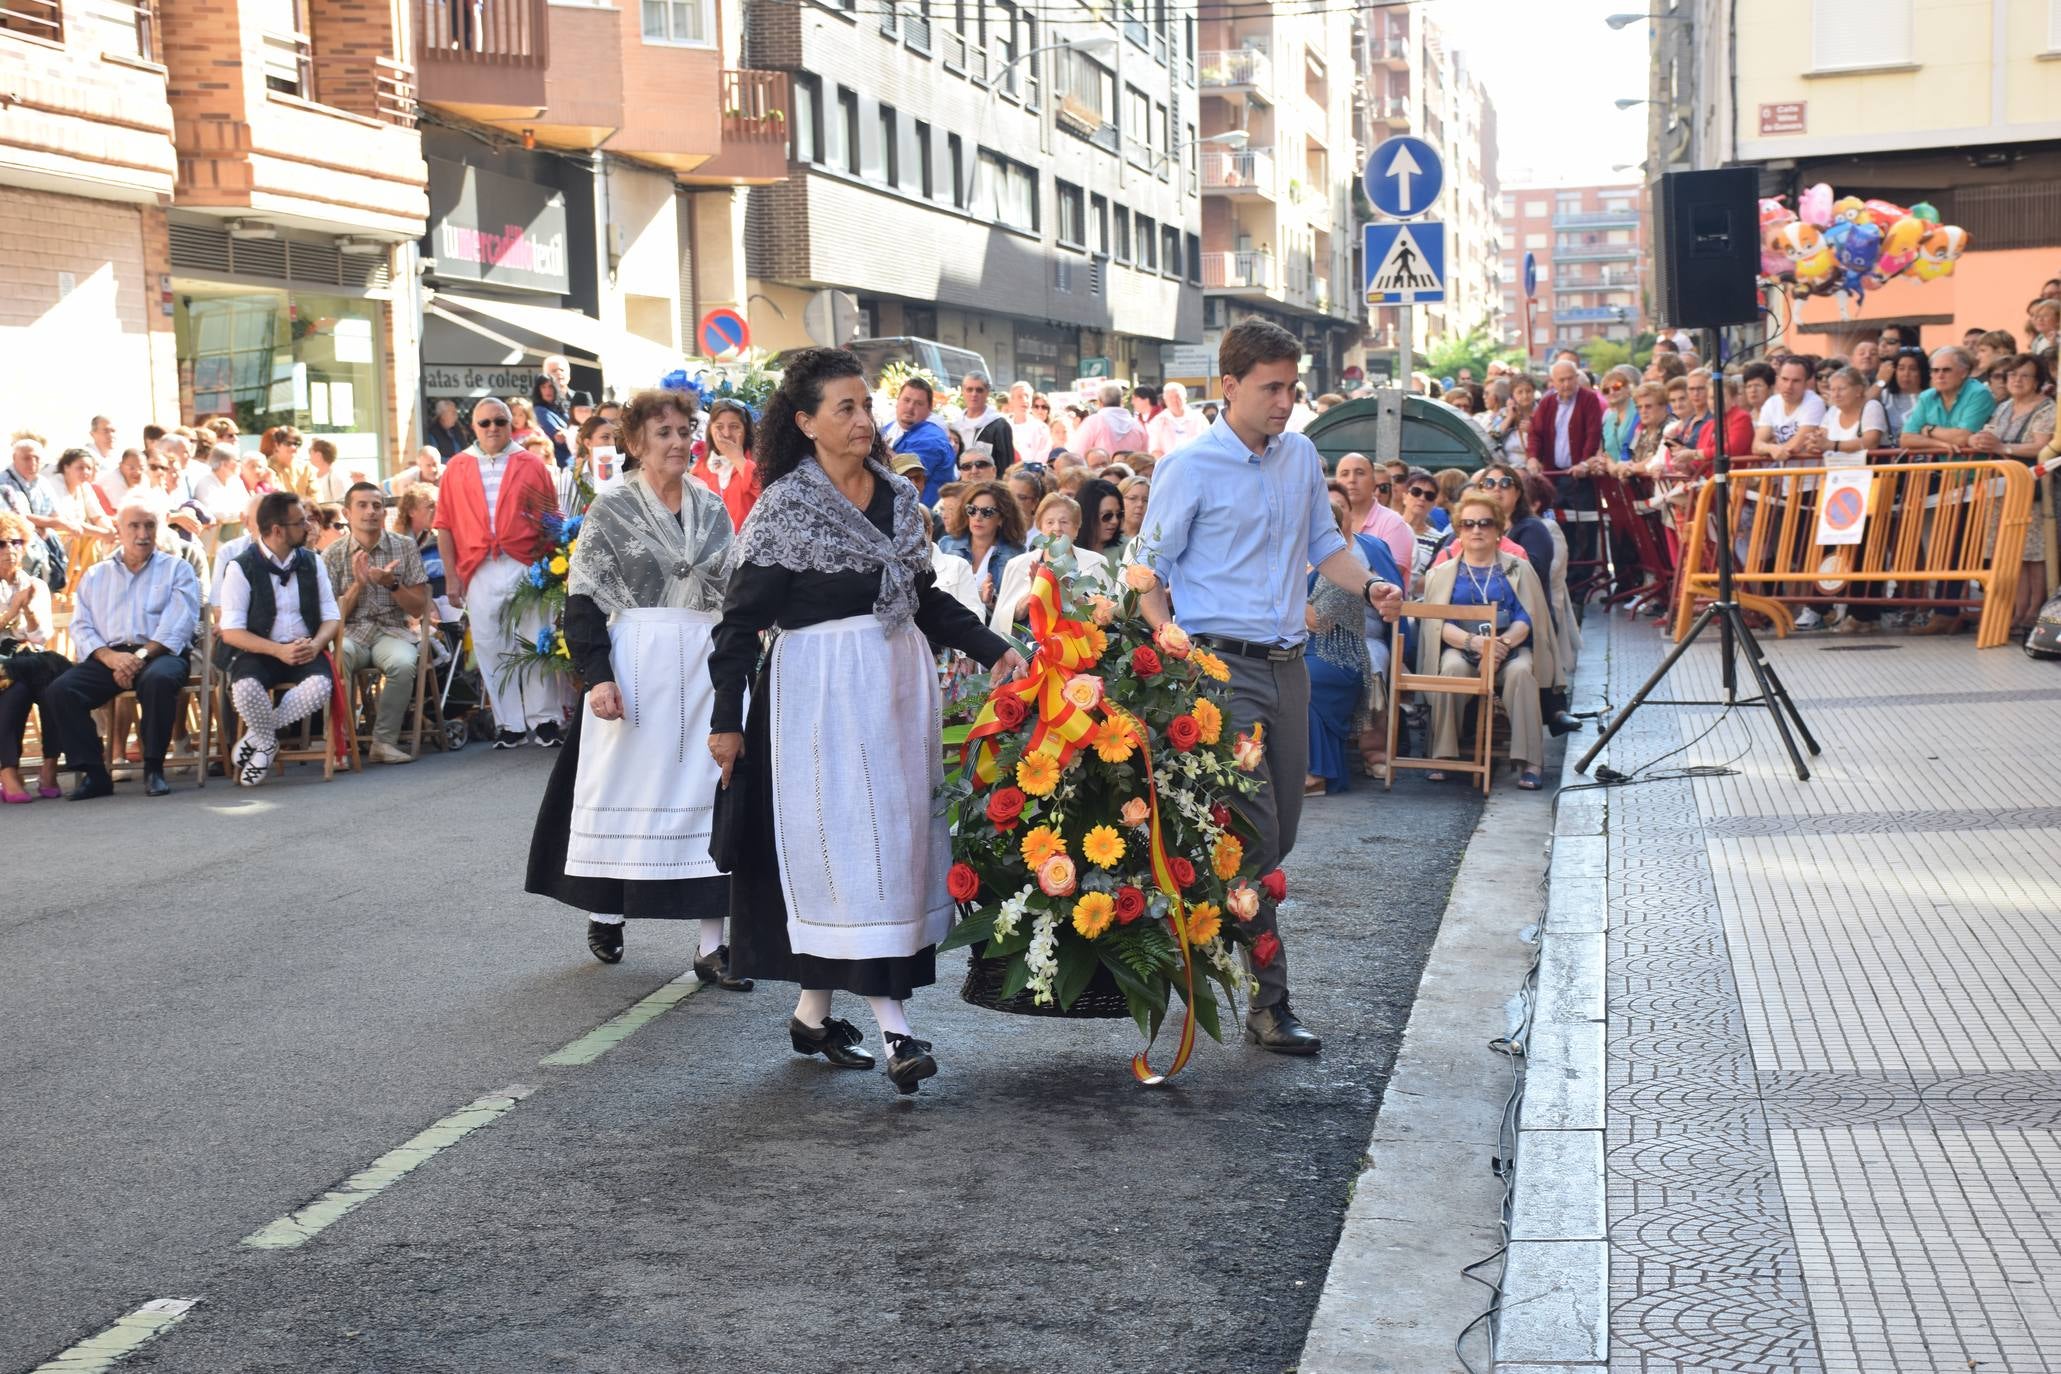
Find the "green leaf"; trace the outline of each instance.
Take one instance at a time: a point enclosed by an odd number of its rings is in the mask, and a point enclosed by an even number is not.
[[[945,728],[942,735],[943,745],[950,750],[963,745],[971,729],[971,725],[957,725]]]
[[[1077,936],[1061,935],[1057,951],[1058,972],[1054,990],[1061,1010],[1069,1009],[1089,983],[1100,961],[1091,943]]]
[[[992,938],[984,952],[985,957],[995,958],[1018,954],[1026,950],[1032,937],[1034,920],[1030,913],[1025,913],[1011,934]]]
[[[1194,985],[1194,995],[1192,999],[1184,998],[1193,1009],[1198,1023],[1215,1039],[1221,1041],[1222,1037],[1219,1026],[1218,1005],[1208,978],[1204,976],[1196,979]]]
[[[1005,973],[999,995],[1003,1000],[1012,997],[1023,991],[1028,984],[1030,973],[1026,958],[1021,954],[1017,954],[1012,960]]]
[[[1101,961],[1111,972],[1142,1032],[1149,1037],[1164,1015],[1169,990],[1166,982],[1143,979],[1127,967],[1116,949],[1102,950]]]
[[[940,953],[988,939],[992,936],[996,913],[985,913],[960,920],[936,948]]]

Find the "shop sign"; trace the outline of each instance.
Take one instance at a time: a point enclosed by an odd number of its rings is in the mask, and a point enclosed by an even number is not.
[[[1806,133],[1807,101],[1789,101],[1787,102],[1761,103],[1758,107],[1759,133],[1763,136]]]
[[[428,160],[431,213],[430,255],[434,258],[439,279],[464,280],[563,294],[570,290],[567,219],[563,192],[444,159]]]
[[[424,362],[421,371],[423,393],[431,398],[529,395],[538,374],[533,367],[521,365],[491,366]]]

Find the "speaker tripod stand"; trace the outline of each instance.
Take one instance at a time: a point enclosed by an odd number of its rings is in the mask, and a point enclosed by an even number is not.
[[[1730,462],[1723,436],[1724,395],[1722,382],[1714,376],[1713,385],[1718,388],[1715,423],[1718,428],[1712,502],[1716,514],[1718,553],[1718,596],[1698,614],[1689,630],[1576,763],[1576,772],[1585,774],[1596,757],[1642,705],[1762,707],[1768,708],[1800,782],[1809,780],[1811,774],[1796,739],[1797,735],[1813,757],[1822,751],[1747,623],[1734,594],[1732,537],[1729,494]],[[1650,695],[1707,628],[1715,624],[1720,629],[1722,700],[1652,700]],[[1759,694],[1746,697],[1739,696],[1738,658],[1742,649]],[[1714,338],[1709,356],[1717,359]]]

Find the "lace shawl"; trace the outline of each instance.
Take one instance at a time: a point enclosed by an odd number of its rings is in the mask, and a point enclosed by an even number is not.
[[[731,572],[746,562],[800,572],[879,574],[880,588],[873,610],[886,633],[894,633],[911,622],[917,610],[919,575],[931,567],[929,545],[919,524],[918,503],[913,486],[869,457],[865,463],[878,482],[887,484],[894,493],[893,537],[885,536],[832,482],[813,455],[784,477],[768,484],[731,547],[726,571]]]
[[[676,519],[641,476],[634,476],[598,496],[584,514],[569,570],[568,592],[589,597],[608,615],[631,608],[668,608],[720,613],[727,584],[726,559],[733,541],[729,517],[720,497],[692,477],[682,482],[681,517]]]

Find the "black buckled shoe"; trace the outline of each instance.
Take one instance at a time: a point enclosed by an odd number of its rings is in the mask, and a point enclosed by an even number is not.
[[[751,990],[755,982],[749,978],[733,977],[730,972],[730,953],[728,945],[720,945],[713,951],[696,959],[693,968],[699,982],[703,984],[716,984],[726,990],[742,991]]]
[[[922,1081],[937,1074],[937,1065],[931,1053],[931,1043],[910,1037],[890,1033],[885,1036],[890,1052],[887,1070],[888,1076],[899,1093],[907,1095],[916,1093]]]
[[[1285,1001],[1274,1006],[1253,1009],[1246,1020],[1245,1036],[1248,1041],[1274,1053],[1294,1055],[1315,1055],[1321,1050],[1321,1038],[1302,1024]]]
[[[789,1026],[791,1042],[796,1053],[807,1055],[821,1055],[835,1067],[868,1070],[875,1066],[875,1057],[860,1047],[862,1038],[857,1028],[849,1022],[829,1017],[821,1027],[810,1028],[791,1016]]]
[[[624,944],[624,922],[607,923],[590,920],[587,930],[587,944],[594,957],[607,964],[620,963],[623,954]]]

